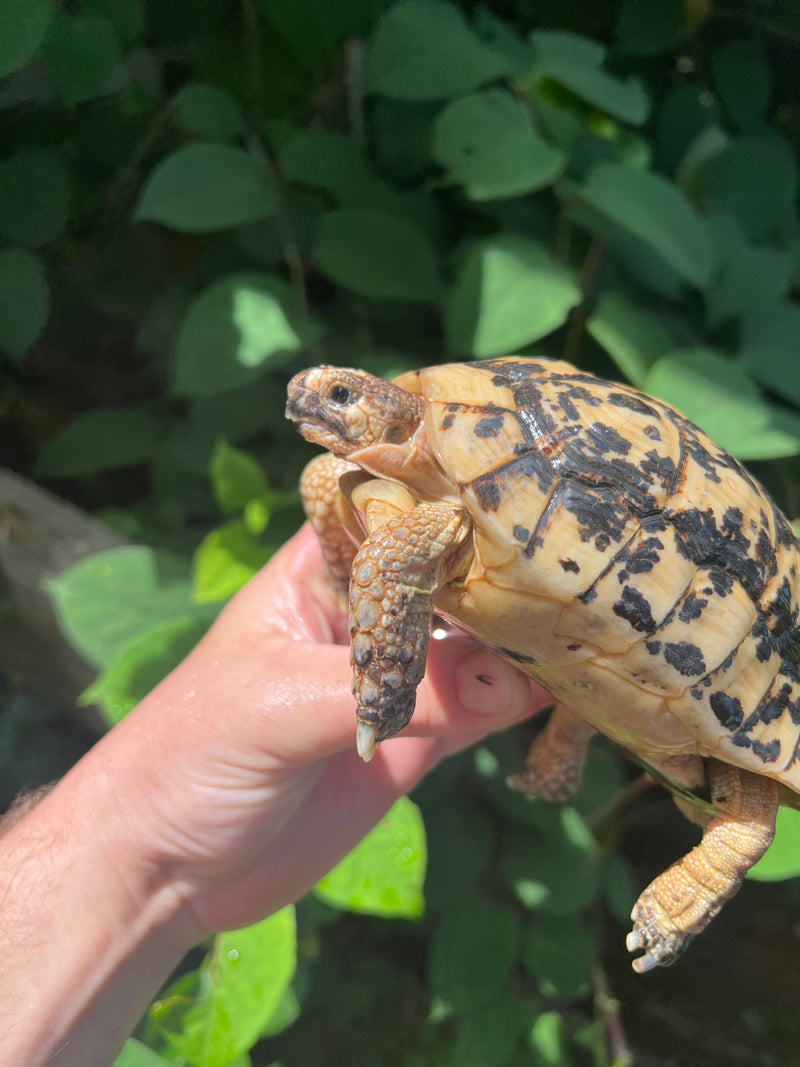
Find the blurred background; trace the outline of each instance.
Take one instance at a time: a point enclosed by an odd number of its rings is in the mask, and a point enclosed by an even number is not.
[[[184,656],[225,602],[301,523],[297,477],[312,453],[282,416],[287,379],[319,361],[361,367],[388,377],[418,365],[515,353],[550,355],[631,383],[674,404],[750,467],[793,520],[800,515],[800,215],[800,8],[795,0],[512,0],[485,4],[432,0],[3,0],[0,28],[0,807],[23,788],[55,778]],[[785,1065],[799,1062],[800,831],[787,816],[768,862],[677,966],[638,979],[623,951],[628,912],[640,888],[694,843],[698,833],[608,745],[598,744],[576,803],[556,809],[507,793],[503,781],[523,760],[531,726],[451,760],[308,896],[290,911],[197,950],[153,1005],[117,1063],[130,1067],[188,1063],[197,1067],[435,1067]],[[225,967],[233,948],[247,966]]]

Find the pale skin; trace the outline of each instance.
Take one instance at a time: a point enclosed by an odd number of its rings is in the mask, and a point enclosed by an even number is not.
[[[306,526],[232,602],[196,650],[46,796],[0,838],[0,900],[4,951],[0,956],[0,1026],[4,1066],[107,1067],[156,991],[187,950],[212,932],[253,923],[302,895],[443,757],[535,713],[550,702],[545,692],[495,655],[458,636],[432,643],[412,725],[364,765],[354,750],[355,725],[346,623],[330,591],[316,539]]]

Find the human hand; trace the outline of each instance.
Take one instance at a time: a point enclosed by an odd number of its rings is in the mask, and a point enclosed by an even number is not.
[[[190,656],[113,731],[104,766],[114,788],[131,844],[178,889],[184,904],[179,935],[188,946],[209,932],[254,922],[304,893],[356,844],[393,804],[443,757],[538,711],[551,698],[501,659],[460,635],[431,642],[426,677],[420,687],[414,719],[402,735],[383,744],[368,766],[355,753],[355,722],[346,623],[329,592],[316,538],[306,525],[234,599]]]

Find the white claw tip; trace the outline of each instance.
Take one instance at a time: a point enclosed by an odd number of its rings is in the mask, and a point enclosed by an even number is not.
[[[377,737],[378,733],[378,728],[374,725],[362,722],[358,724],[356,734],[356,745],[358,754],[365,762],[369,762],[374,756],[379,744]]]

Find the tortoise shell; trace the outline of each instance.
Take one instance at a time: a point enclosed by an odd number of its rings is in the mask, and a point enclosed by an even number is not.
[[[800,792],[800,691],[798,611],[798,542],[790,526],[763,488],[741,465],[671,407],[623,385],[607,382],[558,361],[509,359],[438,366],[401,376],[394,383],[424,400],[426,440],[473,520],[475,558],[464,582],[440,591],[436,606],[514,660],[587,721],[648,761],[697,753],[774,777]],[[409,487],[424,500],[432,494],[424,468],[417,482],[413,468],[406,476]],[[670,773],[677,774],[681,762],[670,760]]]

